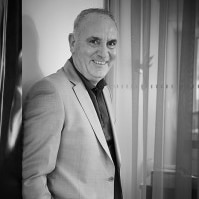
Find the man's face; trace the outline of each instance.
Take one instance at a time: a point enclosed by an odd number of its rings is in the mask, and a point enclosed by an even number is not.
[[[116,26],[112,19],[105,15],[101,14],[91,13],[86,16],[81,23],[80,27],[80,31],[74,35],[70,35],[70,45],[74,63],[80,73],[92,83],[95,85],[102,79],[104,78],[110,69],[113,65],[116,58],[117,31]]]

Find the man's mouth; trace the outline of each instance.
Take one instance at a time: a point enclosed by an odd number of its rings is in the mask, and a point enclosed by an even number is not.
[[[93,60],[94,63],[100,65],[104,65],[108,62],[103,61],[99,61]]]

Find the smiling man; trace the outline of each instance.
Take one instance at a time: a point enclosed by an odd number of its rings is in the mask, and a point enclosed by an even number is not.
[[[88,9],[81,12],[77,17],[74,23],[74,31],[69,36],[69,43],[72,56],[60,70],[36,83],[29,93],[24,107],[23,122],[24,139],[23,144],[23,197],[29,199],[81,199],[122,199],[122,191],[120,179],[120,155],[111,108],[111,103],[110,94],[104,78],[115,63],[117,42],[117,29],[115,21],[112,15],[108,12],[102,9]]]
[[[74,33],[69,35],[70,47],[75,66],[79,72],[91,82],[95,85],[103,78],[105,77],[109,70],[113,66],[116,56],[117,32],[117,28],[115,22],[108,15],[102,14],[90,13],[89,16],[84,16],[85,19],[80,20],[79,25],[74,27]],[[78,23],[78,21],[75,22]]]

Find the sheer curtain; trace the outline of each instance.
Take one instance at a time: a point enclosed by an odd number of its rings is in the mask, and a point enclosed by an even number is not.
[[[146,199],[150,198],[155,199],[190,199],[199,198],[198,162],[199,162],[198,112],[199,96],[199,2],[195,0],[127,0],[123,1],[119,0],[113,1],[110,0],[107,7],[113,12],[119,25],[120,36],[117,65],[108,78],[113,92],[116,120],[123,161],[122,168],[122,181],[125,199]]]

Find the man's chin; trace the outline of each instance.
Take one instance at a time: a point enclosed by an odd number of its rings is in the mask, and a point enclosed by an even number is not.
[[[101,73],[103,74],[99,74],[95,76],[94,76],[96,80],[100,80],[99,81],[105,77],[107,73]]]

